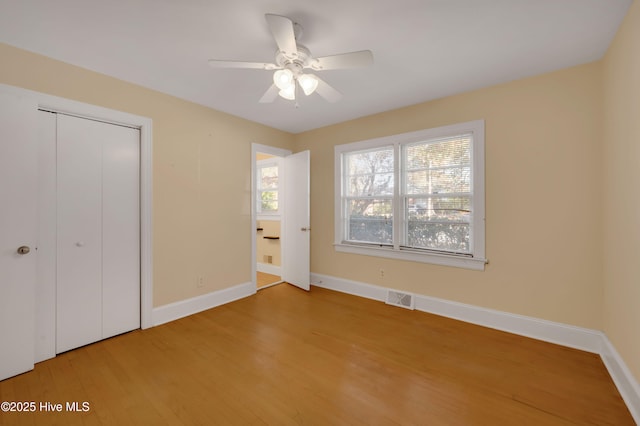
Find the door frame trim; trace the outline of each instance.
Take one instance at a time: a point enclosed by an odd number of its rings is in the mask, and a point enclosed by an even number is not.
[[[257,292],[257,244],[256,231],[257,211],[256,194],[257,188],[256,184],[257,166],[256,156],[258,152],[281,157],[285,157],[292,154],[291,150],[256,143],[252,143],[251,148],[251,232],[251,274],[254,292]],[[286,219],[284,210],[280,216],[281,223]],[[286,261],[283,257],[282,262]]]
[[[0,91],[36,100],[37,109],[73,115],[78,117],[103,121],[108,123],[127,126],[139,129],[140,133],[140,252],[141,329],[153,327],[152,319],[153,299],[153,249],[152,216],[152,181],[153,177],[152,168],[152,122],[150,118],[85,103],[4,84],[0,84]]]

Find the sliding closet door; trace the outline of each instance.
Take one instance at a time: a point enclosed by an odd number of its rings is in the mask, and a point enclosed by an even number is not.
[[[57,259],[57,297],[56,352],[61,352],[137,328],[140,324],[139,225],[139,132],[134,129],[57,114],[57,219],[58,226]]]

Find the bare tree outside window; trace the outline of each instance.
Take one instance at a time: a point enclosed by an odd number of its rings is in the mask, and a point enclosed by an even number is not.
[[[345,168],[346,172],[345,185],[347,214],[349,218],[347,238],[351,241],[367,242],[383,244],[392,244],[393,238],[393,211],[394,177],[394,152],[392,146],[379,149],[350,153],[345,156]]]
[[[482,271],[487,261],[485,257],[485,210],[484,119],[466,122],[354,142],[335,146],[335,250],[340,252],[459,267]]]
[[[402,187],[400,199],[402,206],[404,229],[401,236],[401,245],[410,248],[419,248],[466,253],[470,251],[471,191],[471,135],[462,135],[443,139],[418,142],[402,146]],[[345,208],[348,219],[348,241],[375,243],[382,245],[393,245],[394,177],[394,146],[347,153],[344,157]]]

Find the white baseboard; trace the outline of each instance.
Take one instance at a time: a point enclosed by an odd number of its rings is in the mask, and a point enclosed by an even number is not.
[[[153,325],[156,326],[209,309],[218,306],[246,297],[256,293],[256,287],[250,282],[224,289],[181,301],[176,302],[154,308],[152,312],[152,317]]]
[[[257,271],[274,275],[281,276],[281,268],[280,266],[276,266],[272,264],[267,264],[258,262],[256,265],[256,269]]]
[[[637,424],[640,424],[640,386],[615,348],[609,340],[603,333],[603,345],[600,353],[601,357],[629,410]]]
[[[485,308],[427,296],[415,294],[415,309],[421,311],[512,333],[593,353],[599,354],[603,361],[636,422],[640,425],[640,386],[604,333],[600,331]],[[365,283],[319,274],[311,273],[311,285],[384,302],[386,300],[387,288]]]
[[[366,283],[339,278],[320,274],[312,273],[311,276],[311,284],[315,286],[324,288],[379,301],[384,301],[386,298],[387,288]]]
[[[594,353],[599,353],[602,345],[602,332],[594,330],[541,319],[500,311],[422,295],[416,295],[415,309],[418,310],[491,328],[589,352]]]
[[[602,345],[602,333],[598,331],[505,312],[480,307],[422,295],[414,294],[416,310],[430,313],[479,325],[562,345],[594,353],[599,353]],[[312,274],[312,285],[385,302],[388,288],[319,274]]]

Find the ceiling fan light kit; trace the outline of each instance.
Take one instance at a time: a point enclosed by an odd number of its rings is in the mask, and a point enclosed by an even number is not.
[[[337,102],[342,96],[339,92],[314,74],[305,74],[302,70],[309,69],[317,71],[362,67],[371,65],[373,61],[373,54],[369,50],[346,53],[318,58],[313,58],[309,50],[296,42],[302,33],[302,27],[287,17],[273,14],[266,14],[265,18],[271,33],[278,47],[276,54],[275,63],[268,63],[218,60],[214,59],[209,60],[210,67],[219,68],[237,68],[271,70],[275,70],[273,77],[273,84],[258,102],[263,103],[272,103],[278,95],[287,100],[295,100],[298,85],[306,96],[317,93],[326,100],[330,102]]]
[[[280,70],[276,70],[273,76],[274,83],[279,89],[284,90],[286,89],[294,83],[294,77],[292,72],[288,69],[284,69]]]
[[[319,82],[316,76],[308,74],[294,73],[290,68],[286,68],[275,71],[273,77],[274,83],[280,90],[278,94],[282,97],[289,100],[295,100],[296,84],[298,84],[303,90],[304,94],[308,96],[315,92]]]
[[[307,74],[303,74],[298,78],[298,82],[303,91],[307,96],[315,92],[317,88],[319,83],[317,78],[315,75]]]
[[[281,89],[278,93],[278,95],[285,99],[290,100],[295,100],[295,94],[296,90],[295,83],[294,83],[283,89]]]

